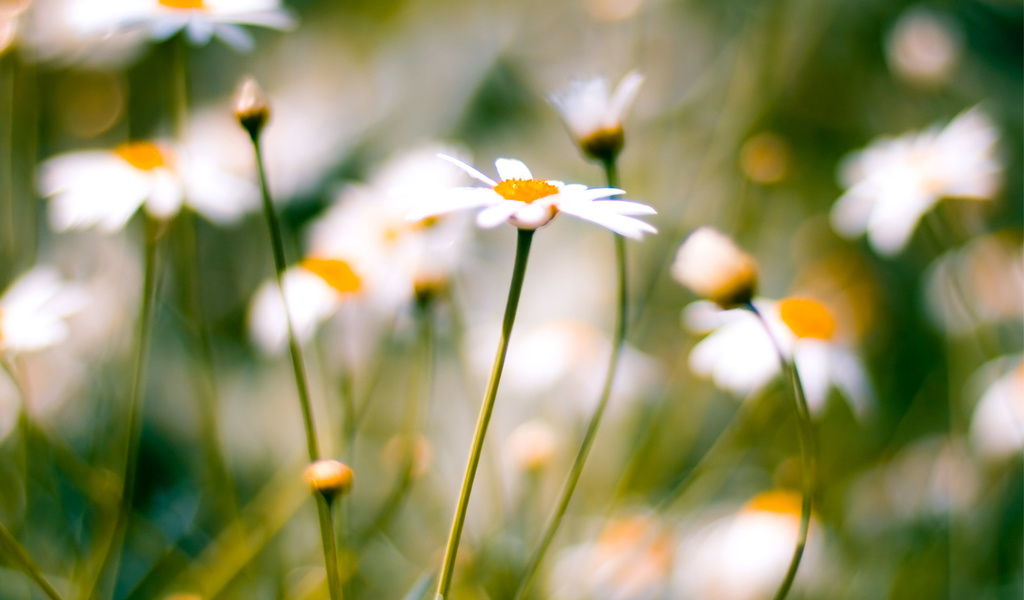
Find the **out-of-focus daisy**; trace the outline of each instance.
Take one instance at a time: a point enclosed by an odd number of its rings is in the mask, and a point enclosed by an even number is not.
[[[982,325],[1003,322],[1019,322],[1024,316],[1024,251],[1019,236],[1005,232],[976,238],[963,247],[946,253],[935,260],[926,273],[924,296],[929,314],[937,325],[952,333],[964,333]]]
[[[195,45],[205,45],[215,36],[238,50],[249,50],[253,45],[252,37],[241,25],[250,25],[285,30],[294,26],[295,19],[279,0],[119,0],[120,8],[107,25],[111,28],[121,31],[139,28],[145,30],[152,39],[159,41],[165,40],[183,30],[189,42]]]
[[[84,292],[76,286],[63,281],[53,269],[37,267],[18,278],[0,298],[0,351],[12,354],[39,350],[61,342],[68,336],[69,330],[65,319],[81,309],[87,300]]]
[[[887,58],[891,69],[900,76],[914,83],[933,85],[943,83],[949,79],[960,58],[963,42],[959,31],[955,29],[951,21],[932,11],[918,7],[910,10],[900,17],[889,36],[886,44]]]
[[[30,5],[30,0],[8,0],[0,4],[0,56],[14,43],[21,25],[21,21],[22,15]]]
[[[732,240],[710,227],[701,227],[690,234],[679,248],[671,268],[672,275],[683,285],[689,288],[697,294],[710,300],[725,308],[746,304],[751,301],[757,286],[757,264],[753,258],[738,248]]]
[[[185,203],[214,222],[227,223],[234,221],[256,203],[256,189],[251,182],[218,169],[212,161],[193,157],[167,143],[136,141],[122,144],[111,150],[82,151],[63,154],[42,163],[39,188],[43,196],[52,196],[49,213],[51,226],[56,230],[95,227],[108,232],[121,229],[142,205],[151,216],[162,219],[172,218]]]
[[[543,420],[533,419],[518,426],[506,439],[503,445],[503,454],[515,469],[519,472],[535,472],[543,469],[550,464],[556,455],[560,445],[559,436],[556,429]]]
[[[596,160],[613,160],[622,149],[624,142],[622,119],[634,101],[644,77],[633,70],[625,76],[614,91],[610,92],[607,80],[599,77],[584,81],[574,82],[566,93],[549,95],[549,100],[556,108],[585,155]]]
[[[569,548],[561,553],[547,585],[552,597],[567,600],[653,600],[666,597],[670,581],[673,562],[675,541],[671,531],[666,525],[649,516],[637,516],[616,519],[607,524],[596,541]]]
[[[842,235],[852,237],[865,233],[874,249],[884,255],[894,255],[906,246],[919,220],[942,198],[989,200],[999,188],[1003,165],[997,154],[999,133],[986,115],[977,107],[960,114],[944,128],[935,127],[920,133],[912,133],[896,138],[883,138],[844,159],[840,169],[840,181],[847,190],[831,209],[831,224]]]
[[[122,67],[139,56],[145,45],[145,34],[140,31],[112,32],[109,26],[125,12],[126,2],[121,0],[32,0],[23,4],[29,4],[29,10],[20,17],[16,44],[33,58],[42,61],[53,61],[63,65],[73,64],[104,68]]]
[[[1020,356],[997,359],[982,367],[974,379],[987,379],[991,381],[983,391],[973,413],[970,429],[970,441],[977,451],[985,457],[997,460],[1020,454],[1024,448],[1024,361]]]
[[[455,188],[426,199],[406,217],[414,221],[462,209],[485,207],[477,216],[477,225],[491,229],[505,221],[521,229],[535,229],[547,224],[560,212],[567,213],[607,228],[626,237],[641,239],[644,233],[656,233],[656,228],[631,216],[655,214],[655,210],[646,205],[629,201],[605,199],[625,192],[612,188],[591,188],[578,184],[565,184],[559,181],[535,179],[526,165],[519,160],[502,158],[496,161],[496,168],[502,180],[496,182],[466,163],[445,154],[440,157],[464,170],[468,175],[489,186],[485,188]]]
[[[789,298],[780,301],[758,300],[753,302],[765,320],[786,357],[793,359],[801,377],[808,404],[812,414],[819,415],[824,411],[829,390],[834,387],[848,400],[854,413],[864,418],[873,403],[873,390],[861,361],[841,339],[835,318],[825,306],[816,301],[802,298]],[[717,386],[742,396],[752,396],[781,372],[778,354],[763,325],[753,313],[745,309],[721,310],[710,302],[696,302],[685,308],[683,318],[687,327],[696,332],[711,332],[708,336],[694,346],[689,358],[690,369],[698,375],[711,378]]]
[[[678,549],[673,582],[674,597],[697,598],[704,600],[757,600],[770,597],[784,578],[800,528],[801,498],[797,492],[777,490],[763,493],[752,499],[737,512],[719,519],[685,536]],[[821,541],[816,521],[812,519],[806,553],[796,580],[798,587],[812,578],[820,563]]]

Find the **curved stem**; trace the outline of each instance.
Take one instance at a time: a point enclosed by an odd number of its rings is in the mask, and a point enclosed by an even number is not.
[[[456,510],[452,524],[436,596],[436,600],[446,599],[451,583],[455,561],[473,484],[480,458],[486,432],[493,409],[507,350],[508,343],[514,323],[534,230],[518,229],[516,256],[498,347],[478,419],[471,449]]]
[[[778,341],[770,329],[766,320],[751,302],[745,306],[759,319],[777,352],[780,362],[788,373],[793,390],[796,406],[803,475],[803,492],[799,533],[794,551],[785,577],[773,600],[784,600],[788,595],[796,576],[806,544],[809,528],[813,496],[815,489],[816,458],[817,454],[814,429],[800,376],[794,361],[787,358]]]
[[[515,598],[523,598],[528,591],[535,575],[564,517],[583,470],[611,395],[627,327],[628,300],[627,269],[624,237],[618,234],[614,234],[618,282],[618,303],[615,328],[611,354],[600,398],[588,425],[570,472],[563,486],[554,511],[548,521],[538,544],[519,579],[519,585]],[[614,158],[603,162],[609,187],[617,187],[618,182],[617,170]]]
[[[275,263],[275,274],[285,313],[288,335],[290,353],[304,424],[309,458],[312,463],[320,459],[320,454],[310,396],[308,381],[301,352],[301,348],[295,336],[283,284],[283,277],[286,267],[283,239],[279,222],[273,206],[265,171],[258,133],[253,133],[250,138],[253,144],[265,216],[267,221]],[[332,600],[340,600],[343,595],[342,591],[333,521],[331,508],[322,494],[314,493],[317,503],[318,515],[330,595]]]

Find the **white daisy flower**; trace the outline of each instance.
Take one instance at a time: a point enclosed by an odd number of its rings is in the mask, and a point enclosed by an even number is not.
[[[143,205],[152,217],[163,219],[172,218],[186,204],[216,223],[228,223],[235,220],[256,203],[257,191],[253,183],[220,170],[212,162],[179,150],[169,144],[144,141],[124,143],[112,150],[83,151],[63,154],[42,163],[39,186],[42,196],[52,196],[49,213],[51,227],[57,231],[94,227],[109,232],[123,228],[132,215]]]
[[[624,144],[624,134],[622,128],[622,119],[634,101],[644,78],[639,73],[632,71],[626,75],[612,93],[606,80],[600,77],[572,83],[567,93],[550,95],[549,101],[556,108],[583,151],[588,156],[599,160],[612,159],[618,154]]]
[[[800,494],[790,491],[776,490],[759,494],[738,511],[718,519],[685,535],[677,550],[674,574],[673,597],[698,598],[705,600],[756,600],[771,597],[784,578],[799,534],[802,500]],[[796,579],[796,586],[806,586],[820,569],[823,541],[820,536],[819,528],[812,516],[806,552]]]
[[[874,401],[874,393],[862,362],[837,336],[835,319],[825,307],[818,302],[801,298],[788,298],[777,302],[762,299],[753,302],[763,316],[787,359],[792,357],[800,374],[807,401],[812,414],[819,416],[823,413],[830,388],[834,387],[848,400],[854,413],[863,419],[869,411]],[[710,302],[700,301],[687,306],[683,315],[685,326],[696,332],[711,332],[708,336],[694,346],[689,357],[690,368],[696,375],[710,378],[719,387],[740,396],[752,396],[782,372],[777,351],[759,319],[747,309],[721,310]]]
[[[459,167],[472,177],[485,184],[488,188],[455,188],[424,201],[419,208],[408,215],[407,219],[414,221],[466,208],[487,207],[477,215],[477,225],[491,229],[505,221],[522,229],[535,229],[547,224],[561,211],[603,226],[618,234],[638,240],[646,233],[657,233],[654,227],[628,215],[647,215],[656,213],[655,209],[643,204],[620,200],[604,200],[609,197],[624,194],[622,190],[611,188],[591,188],[578,184],[565,184],[559,181],[535,179],[526,165],[519,160],[502,158],[495,162],[501,180],[496,182],[466,163],[446,155],[438,156]]]
[[[253,37],[240,25],[249,25],[284,30],[294,27],[295,19],[287,9],[282,7],[279,0],[135,0],[130,2],[121,0],[121,9],[109,24],[112,29],[121,31],[135,29],[144,29],[152,40],[162,41],[170,38],[180,31],[184,31],[186,37],[192,45],[206,45],[213,37],[217,37],[237,50],[250,50],[253,45]]]
[[[68,337],[69,329],[65,319],[82,308],[86,301],[85,293],[78,287],[64,282],[53,269],[37,267],[18,278],[0,298],[0,351],[15,353],[39,350],[61,342]]]
[[[840,175],[841,183],[847,190],[831,209],[831,222],[836,231],[847,237],[854,237],[866,232],[869,242],[876,251],[885,255],[894,255],[904,249],[921,218],[942,198],[989,200],[999,188],[1003,165],[997,154],[999,133],[985,114],[977,107],[961,113],[943,129],[935,128],[894,138],[884,138],[844,159]]]

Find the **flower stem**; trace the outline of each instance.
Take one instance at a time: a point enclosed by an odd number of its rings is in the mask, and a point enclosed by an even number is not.
[[[456,556],[472,489],[487,429],[493,408],[521,293],[534,230],[518,229],[517,246],[514,267],[507,300],[500,339],[478,419],[471,449],[455,514],[453,520],[435,600],[445,600],[450,589]]]
[[[4,526],[0,523],[0,553],[5,555],[27,576],[39,587],[50,600],[62,600],[61,597],[47,580],[38,566],[27,552]]]
[[[618,282],[618,302],[614,335],[611,354],[600,398],[590,420],[574,462],[561,491],[555,510],[547,522],[540,542],[533,553],[519,580],[519,586],[515,596],[517,600],[523,598],[528,591],[535,575],[563,519],[584,467],[609,401],[623,346],[627,327],[628,296],[627,283],[627,269],[624,237],[618,234],[614,234]],[[616,187],[618,179],[616,161],[612,158],[603,162],[609,187]]]
[[[788,595],[796,576],[806,544],[809,528],[813,496],[815,491],[816,458],[817,454],[814,429],[800,376],[794,361],[787,359],[777,339],[770,329],[764,317],[751,302],[745,306],[758,318],[772,342],[778,355],[780,362],[788,372],[794,395],[797,413],[803,476],[803,491],[800,526],[796,546],[785,577],[773,600],[784,600]]]
[[[259,136],[255,132],[250,136],[253,144],[265,216],[267,221],[274,257],[276,279],[284,308],[287,326],[290,353],[303,419],[310,463],[320,459],[320,453],[310,397],[309,386],[299,343],[296,339],[284,290],[283,277],[286,267],[283,239],[279,222],[273,206],[266,175]],[[314,494],[316,498],[321,535],[330,595],[332,600],[340,600],[342,596],[341,579],[339,569],[334,528],[331,507],[322,495]]]

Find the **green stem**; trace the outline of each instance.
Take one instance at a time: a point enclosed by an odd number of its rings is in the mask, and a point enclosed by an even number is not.
[[[513,272],[506,305],[501,334],[495,358],[478,419],[471,449],[455,514],[453,520],[435,600],[444,600],[447,596],[451,585],[456,557],[470,497],[487,429],[492,412],[503,368],[509,340],[514,323],[523,283],[534,230],[518,229],[517,247]]]
[[[116,587],[118,559],[125,536],[130,515],[136,475],[141,429],[141,417],[145,383],[146,368],[158,280],[156,264],[157,243],[161,224],[145,213],[145,265],[142,302],[139,319],[139,326],[132,385],[127,418],[127,428],[123,460],[122,483],[119,504],[109,544],[100,553],[100,560],[91,585],[86,588],[90,590],[86,597],[92,597],[108,562],[115,560],[112,584]]]
[[[0,523],[0,548],[18,568],[30,578],[45,594],[51,600],[62,600],[61,597],[46,579],[38,566],[27,552],[4,526]]]
[[[794,361],[788,359],[763,316],[751,302],[745,306],[758,318],[772,342],[778,355],[780,362],[788,373],[793,390],[796,406],[803,475],[803,491],[800,526],[796,545],[785,577],[773,600],[784,600],[788,595],[796,576],[806,544],[809,528],[813,496],[815,489],[816,455],[817,456],[814,428],[800,376]]]
[[[626,334],[628,305],[627,270],[624,236],[614,234],[618,282],[618,303],[612,350],[600,398],[588,424],[585,434],[569,474],[562,488],[555,510],[547,522],[540,542],[531,557],[519,580],[519,586],[515,598],[523,598],[528,591],[535,575],[560,526],[582,473],[610,398]],[[603,162],[609,187],[616,187],[618,180],[616,164],[614,158]]]
[[[275,274],[285,313],[291,359],[296,383],[306,436],[308,454],[311,462],[319,460],[320,454],[307,379],[300,346],[295,336],[283,283],[283,277],[286,267],[283,239],[279,222],[273,206],[266,175],[258,132],[254,131],[250,136],[253,144],[265,216],[267,221],[275,263]],[[341,584],[332,514],[330,507],[322,495],[315,493],[318,509],[318,515],[331,600],[340,600],[343,594]]]

